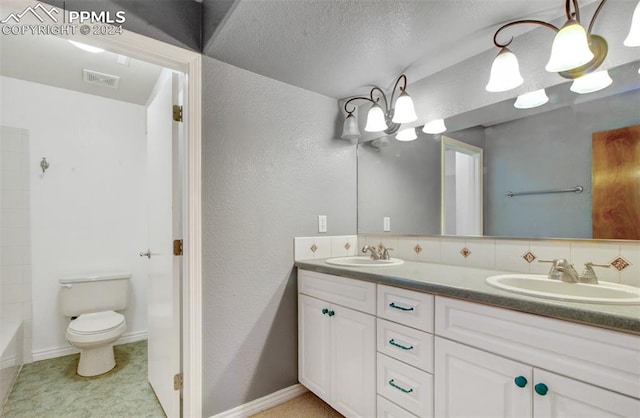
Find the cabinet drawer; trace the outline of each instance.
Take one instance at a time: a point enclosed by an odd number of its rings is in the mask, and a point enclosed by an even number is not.
[[[380,352],[428,372],[433,373],[433,350],[434,346],[433,335],[389,321],[377,318],[377,350]]]
[[[382,354],[378,352],[377,357],[377,392],[381,395],[414,414],[421,417],[433,417],[433,376],[425,372]]]
[[[403,289],[382,285],[378,285],[377,316],[428,332],[433,332],[434,295]]]
[[[379,394],[377,397],[377,417],[380,418],[419,418],[381,396]]]
[[[299,270],[298,275],[298,288],[299,292],[311,296],[364,312],[371,314],[375,314],[375,305],[376,285],[373,283],[352,279],[304,270]]]

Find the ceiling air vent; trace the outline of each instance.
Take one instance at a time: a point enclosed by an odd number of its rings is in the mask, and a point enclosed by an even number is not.
[[[105,87],[114,88],[114,89],[118,87],[120,77],[102,73],[90,70],[83,69],[83,80],[88,83],[93,84],[99,85]]]

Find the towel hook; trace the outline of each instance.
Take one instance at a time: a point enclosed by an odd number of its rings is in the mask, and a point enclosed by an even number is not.
[[[49,168],[49,164],[45,157],[43,157],[40,163],[40,166],[42,170],[43,174],[44,174],[47,169]]]

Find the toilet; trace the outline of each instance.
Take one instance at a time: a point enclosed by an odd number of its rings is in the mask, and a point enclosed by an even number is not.
[[[105,273],[103,274],[86,274],[60,277],[59,281],[60,287],[60,305],[62,314],[71,319],[66,331],[66,338],[69,343],[80,350],[80,358],[77,369],[77,373],[82,376],[95,376],[106,373],[115,367],[113,344],[126,331],[126,323],[124,315],[115,311],[122,311],[127,307],[130,273]]]

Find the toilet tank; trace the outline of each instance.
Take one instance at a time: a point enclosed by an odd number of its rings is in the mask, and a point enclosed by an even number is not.
[[[84,274],[69,276],[64,276],[59,278],[60,290],[59,294],[61,311],[65,317],[73,317],[88,313],[106,311],[110,310],[117,311],[125,309],[127,307],[130,273],[119,273]]]

